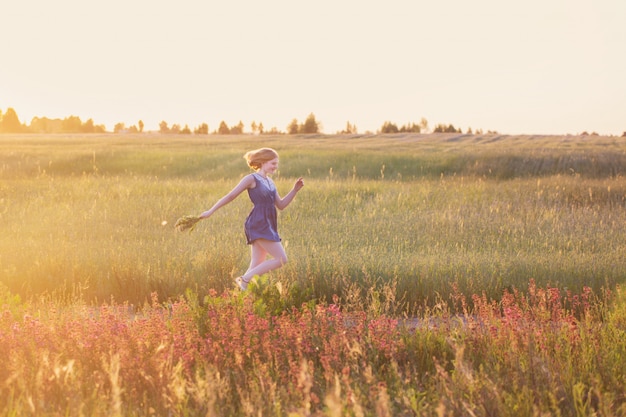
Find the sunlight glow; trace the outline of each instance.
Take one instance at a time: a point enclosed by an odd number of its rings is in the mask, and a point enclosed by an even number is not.
[[[185,0],[180,2],[115,0],[88,5],[77,0],[33,0],[4,4],[0,16],[0,36],[9,46],[0,54],[0,109],[14,108],[26,124],[34,117],[64,118],[73,115],[105,125],[110,131],[118,121],[131,125],[143,119],[147,130],[156,130],[161,121],[194,127],[206,122],[212,132],[222,120],[231,126],[242,120],[248,131],[252,121],[283,130],[294,117],[301,121],[314,112],[325,133],[334,133],[350,122],[361,131],[376,131],[387,120],[402,124],[427,119],[431,125],[448,122],[463,128],[491,129],[506,133],[560,134],[594,130],[602,134],[621,134],[626,128],[623,116],[626,108],[626,56],[621,52],[626,42],[626,3],[620,0],[589,2],[581,0],[530,1],[512,4],[494,0],[429,2],[409,0],[370,2],[320,0],[312,7],[288,0],[216,2]]]

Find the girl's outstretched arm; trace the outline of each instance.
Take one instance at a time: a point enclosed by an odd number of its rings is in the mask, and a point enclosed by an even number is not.
[[[281,198],[277,191],[276,194],[275,205],[278,209],[282,210],[288,206],[292,202],[296,195],[304,185],[303,177],[298,178],[291,191],[283,198]]]
[[[249,188],[256,183],[252,175],[246,175],[239,183],[236,187],[232,189],[229,193],[216,202],[213,207],[208,210],[204,212],[199,216],[201,219],[205,219],[209,217],[213,214],[220,208],[226,205],[232,201],[237,197],[245,190]]]

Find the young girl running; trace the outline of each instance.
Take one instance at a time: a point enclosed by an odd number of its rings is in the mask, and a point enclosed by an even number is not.
[[[254,276],[260,276],[272,270],[282,267],[287,261],[287,256],[281,243],[281,239],[277,231],[277,208],[281,210],[285,208],[292,202],[296,195],[304,185],[303,178],[298,178],[290,192],[285,197],[281,198],[270,176],[278,169],[279,160],[277,152],[270,148],[263,148],[247,152],[244,156],[249,167],[257,171],[244,177],[235,188],[215,203],[215,205],[200,215],[200,219],[207,219],[219,209],[232,201],[246,189],[254,206],[245,222],[245,231],[247,242],[251,247],[251,259],[249,267],[243,275],[234,280],[242,290],[246,290],[249,283]]]

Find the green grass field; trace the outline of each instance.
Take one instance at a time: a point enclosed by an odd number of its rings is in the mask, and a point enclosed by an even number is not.
[[[371,136],[179,137],[152,135],[126,136],[7,136],[0,138],[0,219],[4,227],[0,243],[0,269],[3,284],[24,297],[44,293],[64,298],[78,292],[89,301],[115,300],[142,303],[155,290],[163,299],[179,296],[189,287],[201,293],[232,287],[232,277],[246,269],[249,253],[241,228],[251,206],[245,194],[188,234],[174,232],[176,218],[206,210],[249,172],[242,155],[247,150],[262,146],[276,147],[281,156],[280,173],[275,179],[281,195],[288,191],[295,177],[304,176],[307,184],[293,205],[280,214],[279,227],[291,262],[271,277],[289,291],[296,305],[311,299],[360,299],[371,288],[392,288],[397,312],[431,303],[454,284],[465,294],[482,293],[497,298],[504,288],[525,287],[532,277],[538,284],[578,290],[586,285],[596,290],[613,287],[626,280],[626,179],[626,141],[622,138],[440,135]]]
[[[176,137],[145,134],[134,136],[0,136],[0,224],[0,415],[15,416],[422,416],[626,416],[626,293],[623,288],[626,276],[626,142],[625,138],[437,135],[379,136]],[[242,224],[251,206],[245,194],[188,233],[174,231],[177,218],[206,210],[249,172],[242,157],[246,150],[270,145],[281,153],[280,173],[274,179],[282,195],[299,175],[307,182],[294,203],[279,216],[279,227],[290,261],[285,267],[259,279],[244,293],[234,289],[233,280],[250,262]]]

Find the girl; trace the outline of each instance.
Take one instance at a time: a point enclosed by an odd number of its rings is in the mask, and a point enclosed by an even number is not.
[[[245,231],[247,242],[251,247],[251,260],[248,270],[242,275],[234,280],[242,290],[246,290],[249,282],[256,275],[260,276],[270,271],[281,267],[287,263],[287,257],[277,230],[277,208],[281,210],[285,208],[292,202],[296,195],[304,185],[303,178],[298,178],[292,189],[285,197],[281,198],[270,176],[278,169],[279,160],[277,152],[270,148],[263,148],[247,152],[244,156],[249,167],[256,171],[244,177],[235,188],[215,203],[215,205],[200,215],[200,219],[207,219],[219,209],[232,201],[246,189],[254,206],[247,218],[245,224]]]

